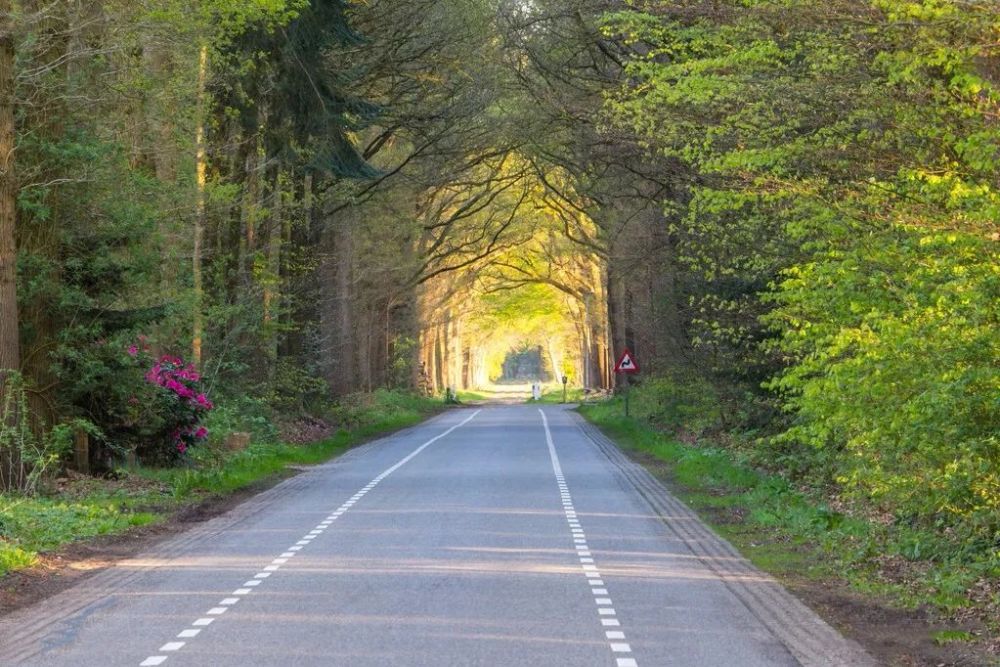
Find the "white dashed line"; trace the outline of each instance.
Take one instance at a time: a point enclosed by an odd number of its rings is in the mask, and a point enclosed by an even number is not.
[[[277,571],[300,551],[328,528],[336,519],[347,511],[382,481],[422,452],[428,447],[474,419],[481,411],[477,410],[464,420],[424,443],[394,465],[377,476],[358,492],[352,496],[313,529],[289,547],[277,558],[255,575],[253,579],[245,582],[242,587],[233,592],[233,596],[221,600],[218,606],[206,611],[206,617],[199,618],[192,622],[191,627],[180,632],[176,637],[187,639],[197,637],[203,628],[212,624],[216,617],[223,615],[233,606],[239,603],[242,596],[250,594],[253,588],[258,586],[273,573]],[[170,656],[162,655],[154,655],[146,658],[140,663],[140,667],[155,667],[164,663]],[[187,642],[169,642],[161,647],[158,651],[167,653],[179,651]]]
[[[176,651],[183,647],[186,642],[170,642],[161,647],[160,647],[159,651],[164,652],[169,652]]]
[[[620,627],[620,621],[616,618],[607,618],[617,616],[613,603],[587,543],[585,532],[582,528],[560,464],[545,412],[539,409],[542,419],[553,469],[560,492],[560,496],[577,555],[584,574],[592,588],[602,627]],[[611,652],[615,654],[632,653],[631,645],[625,642],[626,636],[622,630],[604,631]],[[633,658],[616,658],[616,667],[638,667],[637,661]]]

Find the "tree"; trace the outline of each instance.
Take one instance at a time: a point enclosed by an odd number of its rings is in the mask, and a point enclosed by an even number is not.
[[[15,238],[17,185],[15,172],[16,142],[14,108],[15,73],[14,68],[15,46],[13,9],[11,0],[1,0],[0,5],[0,402],[3,397],[8,372],[20,369],[20,349],[18,327],[16,248]]]

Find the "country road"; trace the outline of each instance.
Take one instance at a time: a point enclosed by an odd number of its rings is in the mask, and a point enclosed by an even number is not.
[[[0,622],[0,664],[85,667],[298,665],[367,667],[514,666],[619,667],[813,665],[866,665],[872,660],[771,580],[751,567],[641,468],[629,461],[574,413],[555,406],[486,406],[451,411],[419,426],[372,443],[294,477],[223,515],[87,580],[76,587]]]

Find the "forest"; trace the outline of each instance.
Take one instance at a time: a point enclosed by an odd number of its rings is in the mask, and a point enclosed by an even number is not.
[[[629,347],[643,366],[635,392],[642,416],[664,429],[730,449],[739,458],[834,500],[840,511],[930,531],[970,559],[1000,567],[1000,5],[970,0],[385,0],[0,0],[0,490],[31,493],[45,475],[69,462],[73,439],[87,433],[94,469],[110,469],[126,454],[155,465],[183,465],[190,452],[248,421],[327,416],[349,397],[387,391],[435,395],[483,386],[499,377],[511,354],[538,349],[549,375],[594,392],[614,392],[614,355]]]

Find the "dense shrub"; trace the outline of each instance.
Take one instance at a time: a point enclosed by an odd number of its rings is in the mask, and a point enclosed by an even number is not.
[[[80,416],[91,422],[98,432],[92,450],[92,463],[98,470],[112,467],[128,453],[133,451],[143,463],[164,465],[175,464],[184,458],[190,448],[202,442],[208,434],[201,421],[214,406],[208,398],[200,375],[193,366],[174,356],[153,354],[150,340],[123,333],[112,338],[95,340],[89,347],[79,346],[63,348],[57,368],[66,388],[66,396]]]
[[[785,331],[779,348],[797,362],[773,383],[795,416],[795,425],[772,443],[789,466],[815,478],[824,477],[841,485],[850,495],[895,513],[900,520],[957,528],[965,535],[991,541],[1000,536],[1000,366],[1000,268],[988,242],[956,234],[921,235],[895,230],[819,257],[815,261],[789,272],[777,298],[779,308],[770,320]]]

